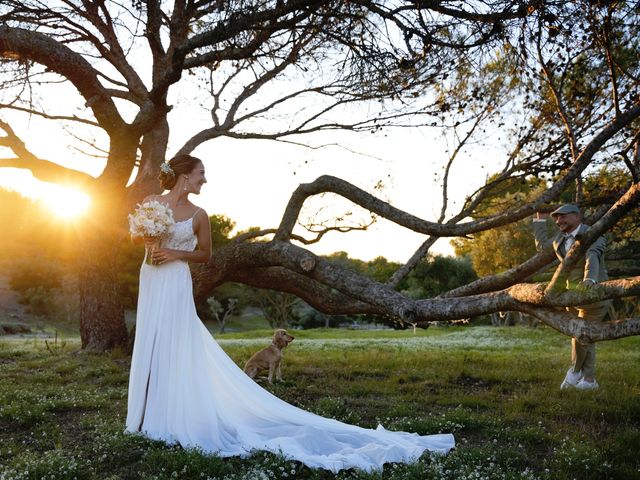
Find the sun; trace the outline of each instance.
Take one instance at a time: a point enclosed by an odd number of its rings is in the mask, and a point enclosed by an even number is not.
[[[51,191],[42,196],[42,200],[52,212],[58,217],[65,220],[74,220],[83,216],[88,210],[90,206],[90,198],[87,194],[71,188],[51,185]]]
[[[34,178],[30,173],[22,171],[14,171],[4,172],[0,172],[0,188],[4,188],[18,192],[25,196],[41,203],[48,208],[55,218],[68,222],[72,222],[79,219],[88,212],[91,204],[91,197],[82,191],[71,186],[67,186],[41,181]]]

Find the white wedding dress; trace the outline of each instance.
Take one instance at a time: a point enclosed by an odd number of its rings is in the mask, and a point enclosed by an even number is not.
[[[130,373],[126,432],[140,432],[148,437],[222,456],[245,456],[253,450],[267,450],[301,462],[310,467],[320,467],[334,472],[353,467],[368,471],[381,469],[385,462],[412,462],[426,450],[445,453],[455,446],[453,434],[421,436],[410,433],[389,431],[380,426],[376,429],[366,429],[319,416],[291,405],[268,392],[247,376],[219,346],[197,316],[192,293],[192,281],[188,264],[182,261],[175,261],[159,266],[141,265],[140,283],[134,348]],[[190,219],[176,223],[162,245],[167,248],[193,251],[197,242]]]

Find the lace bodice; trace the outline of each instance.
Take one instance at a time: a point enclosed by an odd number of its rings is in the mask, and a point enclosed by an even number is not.
[[[176,222],[171,229],[169,233],[162,242],[162,247],[165,248],[184,251],[193,251],[197,244],[197,238],[193,232],[193,217],[191,218],[180,222]]]

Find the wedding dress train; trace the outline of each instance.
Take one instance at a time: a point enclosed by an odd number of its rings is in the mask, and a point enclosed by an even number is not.
[[[188,263],[174,260],[161,266],[141,265],[135,340],[129,384],[128,409],[126,428],[127,432],[140,432],[148,437],[222,456],[248,455],[252,450],[267,450],[301,462],[310,467],[319,467],[336,472],[342,469],[355,467],[367,471],[380,469],[385,462],[407,462],[415,460],[426,450],[445,453],[455,446],[453,434],[421,435],[389,431],[380,426],[376,429],[366,429],[319,416],[289,404],[262,388],[246,375],[220,347],[197,316],[192,294],[192,282]],[[190,219],[176,223],[162,247],[183,250],[193,250],[197,242]]]

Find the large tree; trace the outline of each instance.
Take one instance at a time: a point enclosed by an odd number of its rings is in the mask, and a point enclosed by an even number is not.
[[[131,205],[158,188],[155,179],[160,163],[176,152],[186,153],[219,137],[301,140],[314,132],[338,129],[357,131],[390,125],[427,124],[438,118],[457,133],[460,148],[498,114],[525,117],[522,130],[512,132],[514,147],[499,175],[488,186],[475,192],[454,216],[447,213],[448,170],[459,149],[455,150],[444,176],[442,215],[434,222],[415,217],[341,179],[324,176],[295,190],[278,227],[251,232],[218,249],[208,267],[195,272],[200,297],[224,282],[235,281],[298,295],[320,310],[333,314],[367,313],[390,315],[412,322],[459,318],[500,310],[517,310],[535,315],[566,334],[601,340],[640,332],[640,320],[589,327],[552,307],[585,302],[585,294],[568,292],[559,296],[540,286],[517,283],[552,259],[546,251],[512,270],[480,280],[435,299],[413,300],[394,290],[438,238],[469,235],[516,222],[551,204],[597,160],[617,148],[627,168],[628,187],[595,215],[594,232],[575,244],[567,264],[636,205],[640,196],[637,121],[638,115],[637,10],[626,4],[488,1],[461,8],[460,2],[372,1],[140,1],[129,5],[105,1],[63,0],[52,2],[8,0],[1,6],[0,55],[4,60],[2,107],[13,116],[22,113],[77,126],[80,132],[96,131],[82,140],[98,147],[91,138],[105,138],[106,166],[97,178],[34,155],[5,117],[0,144],[13,151],[13,158],[0,159],[0,167],[27,168],[42,180],[78,184],[92,194],[97,225],[87,232],[80,254],[81,334],[84,348],[102,350],[124,343],[126,335],[113,261],[124,235],[124,217]],[[349,230],[336,224],[316,231],[316,238],[306,239],[294,231],[305,199],[324,192],[334,192],[382,217],[429,237],[386,285],[320,258],[301,246],[321,239],[328,230]],[[174,152],[167,152],[174,92],[186,86],[205,91],[212,124],[192,133]],[[501,182],[553,171],[555,179],[528,202],[509,204],[492,214],[469,221],[485,196]],[[33,92],[52,88],[51,82],[71,83],[82,101],[85,113],[49,111]],[[590,300],[638,293],[640,278],[603,284],[588,294]],[[508,84],[495,75],[510,65]],[[347,110],[366,101],[370,108]],[[515,101],[522,106],[519,112],[509,106]],[[551,283],[557,284],[565,265]],[[263,235],[268,241],[249,241]],[[266,115],[273,121],[258,122]]]

